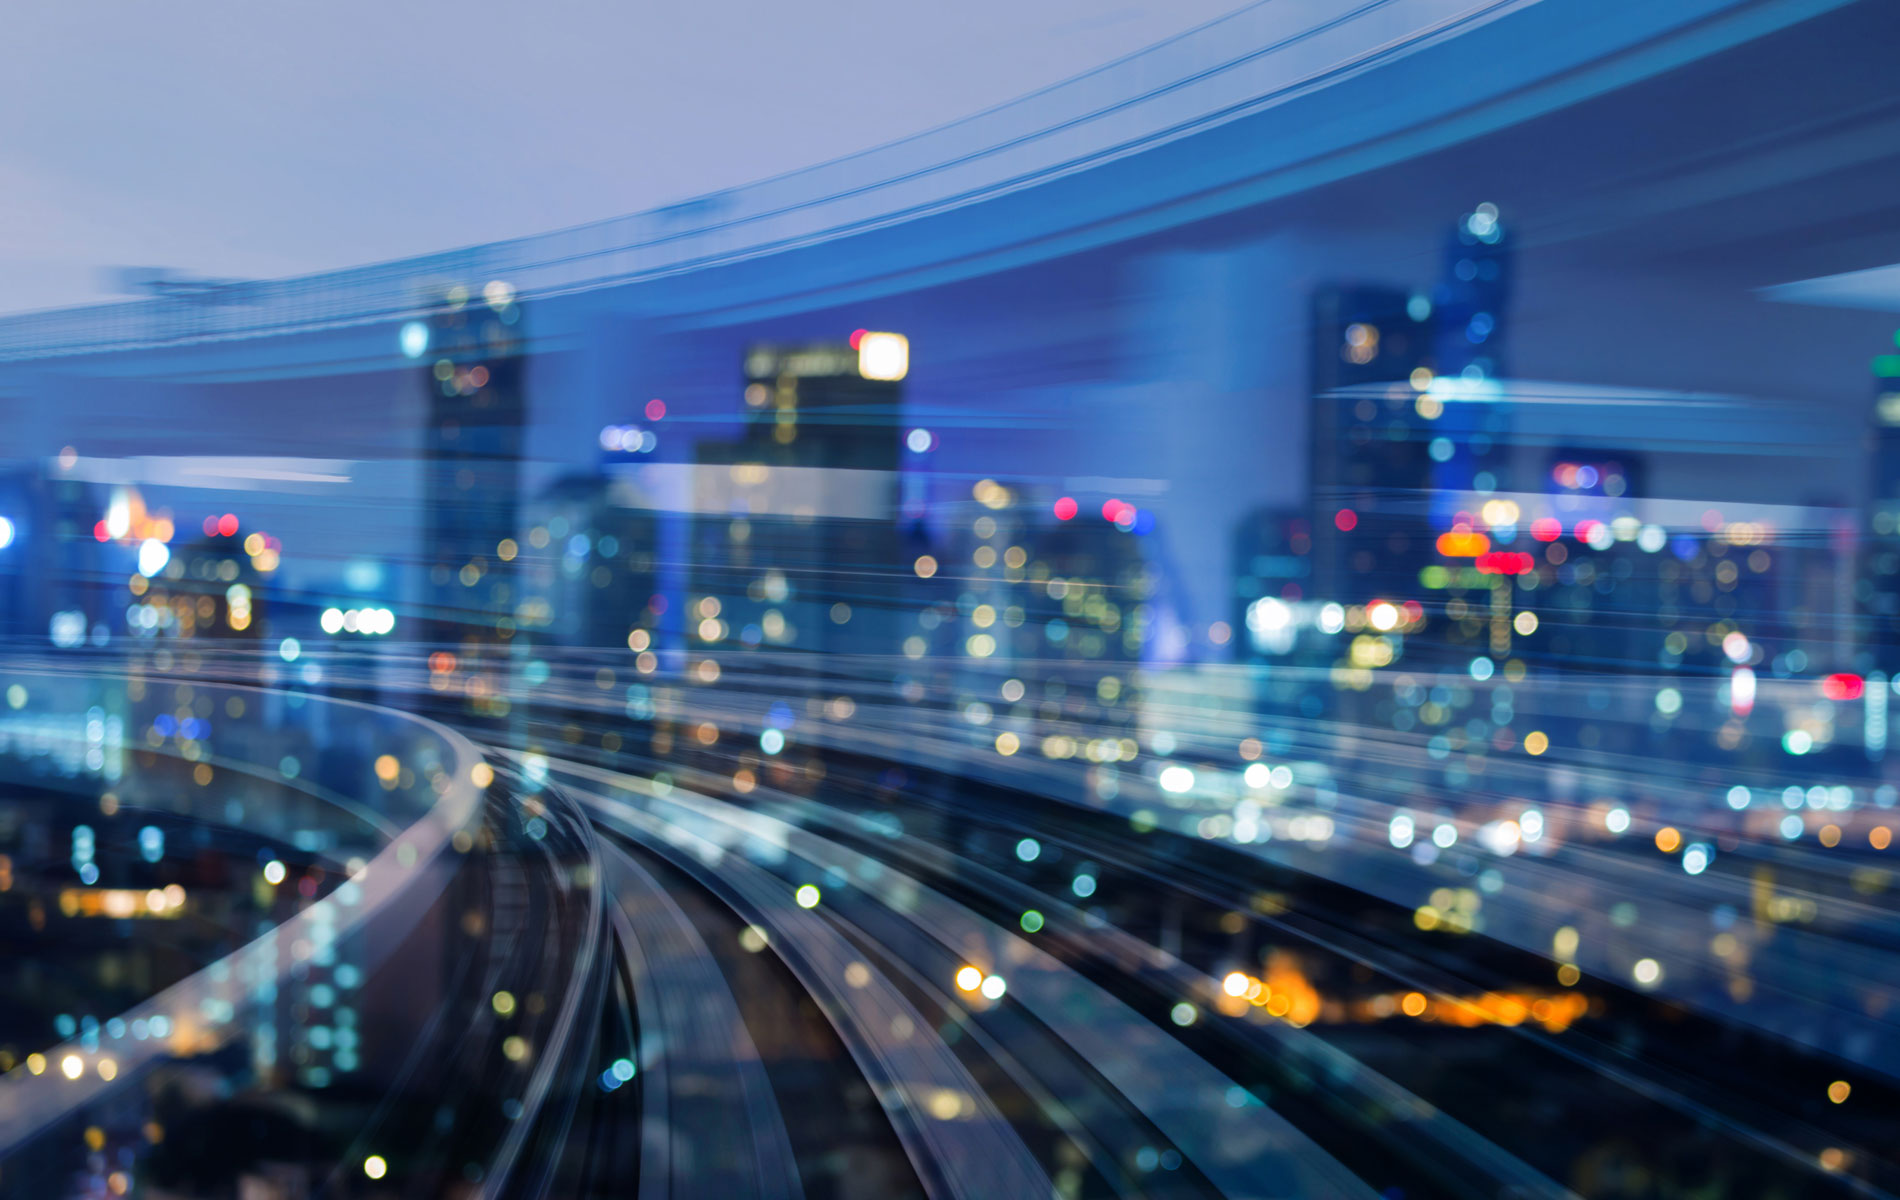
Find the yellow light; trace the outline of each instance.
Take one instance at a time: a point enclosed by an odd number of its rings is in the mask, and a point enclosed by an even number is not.
[[[1539,756],[1546,752],[1549,746],[1549,740],[1547,735],[1540,731],[1533,731],[1524,738],[1524,748],[1527,753],[1533,756]]]
[[[1009,756],[1015,754],[1020,747],[1020,741],[1017,735],[1012,732],[1006,731],[998,735],[995,741],[995,748],[1000,755]]]
[[[497,1015],[505,1017],[511,1015],[516,1009],[516,999],[510,991],[500,990],[493,994],[491,1001],[492,1008]]]
[[[968,992],[976,991],[981,985],[983,981],[983,975],[981,971],[973,966],[963,966],[956,974],[955,979],[957,987],[961,990]]]
[[[382,1179],[387,1172],[387,1162],[381,1155],[371,1155],[365,1158],[363,1165],[364,1172],[367,1177],[374,1180]]]
[[[1406,1016],[1416,1017],[1420,1016],[1425,1012],[1427,1005],[1427,999],[1422,993],[1416,991],[1405,994],[1400,1003],[1401,1010]]]
[[[26,1064],[30,1074],[37,1076],[43,1074],[46,1069],[47,1061],[44,1055],[39,1053],[34,1053],[27,1057]]]
[[[109,1081],[115,1078],[117,1073],[116,1062],[110,1058],[100,1058],[95,1066],[101,1079]]]
[[[924,555],[915,559],[914,570],[918,577],[928,579],[936,575],[938,564],[934,557],[929,555]]]
[[[1851,1086],[1845,1081],[1838,1080],[1831,1083],[1827,1089],[1827,1094],[1830,1101],[1835,1104],[1841,1104],[1848,1098],[1851,1092]]]
[[[1672,827],[1664,827],[1655,834],[1655,844],[1659,850],[1665,853],[1671,853],[1681,845],[1681,836],[1677,830]]]
[[[1512,622],[1517,633],[1521,636],[1528,636],[1535,632],[1539,625],[1539,620],[1533,612],[1526,610],[1518,613]]]
[[[78,1080],[83,1073],[84,1065],[82,1060],[77,1054],[69,1054],[62,1058],[60,1066],[61,1071],[69,1080]]]
[[[400,764],[394,755],[385,754],[380,756],[375,760],[374,767],[375,773],[379,779],[386,783],[392,783],[398,778],[400,771]]]
[[[904,379],[908,372],[909,351],[907,338],[901,334],[886,332],[865,332],[860,338],[858,346],[860,375],[867,380],[895,381]]]

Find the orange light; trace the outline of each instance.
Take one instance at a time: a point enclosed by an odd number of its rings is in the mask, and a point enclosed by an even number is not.
[[[1440,554],[1447,557],[1476,557],[1487,552],[1490,548],[1490,540],[1485,534],[1467,531],[1452,531],[1440,535],[1437,540],[1437,549]]]

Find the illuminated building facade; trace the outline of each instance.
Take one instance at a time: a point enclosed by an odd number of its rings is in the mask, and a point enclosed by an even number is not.
[[[684,624],[689,652],[708,656],[728,642],[838,656],[894,654],[897,643],[902,555],[896,508],[903,364],[884,340],[898,335],[863,334],[858,344],[751,348],[744,359],[744,428],[736,441],[705,441],[696,446],[694,516],[689,534],[691,567]]]
[[[102,510],[98,490],[91,484],[28,467],[0,476],[0,578],[0,630],[10,637],[45,639],[58,627],[64,642],[75,626],[83,637],[97,627],[113,628],[119,580],[103,566],[92,532]]]
[[[153,573],[133,575],[129,585],[130,603],[125,613],[132,635],[162,643],[174,639],[207,641],[224,650],[261,642],[267,636],[271,605],[269,580],[279,564],[280,548],[275,539],[260,531],[244,529],[237,516],[228,513],[205,518],[203,537],[169,549],[161,564],[150,554],[142,564]],[[266,675],[261,654],[231,655],[231,668],[262,681]]]
[[[912,562],[918,602],[902,649],[918,679],[1005,748],[1055,759],[1083,759],[1106,766],[1133,757],[1142,699],[1138,670],[1154,636],[1153,580],[1144,552],[1153,516],[1113,497],[1098,510],[1084,508],[1072,497],[1032,499],[1029,490],[983,479],[973,487],[973,503],[957,506],[953,525],[938,549]]]
[[[415,338],[418,359],[428,363],[422,382],[428,393],[428,417],[423,433],[424,506],[421,557],[426,578],[418,639],[455,656],[454,677],[437,694],[461,693],[461,702],[451,705],[464,714],[494,716],[515,626],[513,611],[518,602],[512,563],[501,555],[502,543],[518,535],[521,464],[528,408],[524,358],[519,348],[521,310],[507,284],[490,283],[479,296],[455,288]]]

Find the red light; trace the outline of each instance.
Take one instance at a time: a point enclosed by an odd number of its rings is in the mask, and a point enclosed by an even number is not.
[[[1128,513],[1130,519],[1132,519],[1132,506],[1128,505],[1116,498],[1112,498],[1105,502],[1101,510],[1103,518],[1112,523],[1121,523],[1124,519],[1124,513]]]
[[[1422,604],[1414,600],[1409,600],[1400,605],[1408,624],[1414,624],[1422,620],[1423,614]]]
[[[1477,556],[1476,567],[1479,572],[1485,574],[1510,575],[1520,575],[1532,571],[1535,565],[1531,555],[1522,552],[1500,551],[1493,551]]]
[[[1053,506],[1053,511],[1058,520],[1065,521],[1071,520],[1078,512],[1078,504],[1073,498],[1065,496],[1058,499]]]
[[[1356,512],[1349,508],[1341,508],[1335,515],[1334,522],[1339,531],[1351,531],[1356,527],[1358,520]]]
[[[849,345],[851,349],[856,350],[860,349],[860,343],[868,331],[864,329],[860,328],[853,331],[849,338]]]
[[[1843,701],[1857,699],[1863,695],[1865,688],[1864,680],[1861,676],[1849,673],[1838,673],[1827,676],[1822,682],[1822,690],[1825,697],[1833,701]]]
[[[239,530],[239,521],[234,514],[227,513],[218,519],[216,527],[218,534],[227,537],[234,536]]]
[[[102,543],[110,540],[110,535],[104,520],[101,520],[95,523],[93,532],[96,540]]]
[[[655,398],[648,401],[644,409],[647,419],[657,421],[663,418],[667,411],[665,402],[661,399]]]
[[[216,535],[218,528],[218,519],[216,515],[210,515],[205,518],[202,524],[203,533],[208,537]]]
[[[1585,519],[1577,524],[1574,529],[1574,535],[1579,542],[1588,543],[1594,534],[1595,530],[1601,527],[1601,522],[1591,519]]]
[[[1532,521],[1530,529],[1532,535],[1537,541],[1552,542],[1562,535],[1562,524],[1555,518],[1544,517]]]

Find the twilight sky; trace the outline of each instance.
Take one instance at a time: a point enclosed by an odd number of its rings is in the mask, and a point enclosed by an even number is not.
[[[530,233],[646,208],[793,169],[920,131],[1097,66],[1238,7],[1241,0],[959,0],[954,5],[903,0],[694,0],[689,4],[599,0],[334,1],[312,5],[213,0],[97,5],[27,0],[9,10],[6,67],[0,74],[0,312],[108,300],[107,268],[156,265],[193,275],[264,277],[337,267]]]

